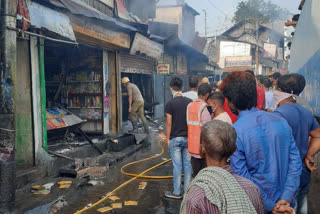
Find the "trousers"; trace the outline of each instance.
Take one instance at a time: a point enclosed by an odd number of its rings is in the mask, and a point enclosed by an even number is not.
[[[131,122],[135,122],[137,120],[137,116],[139,117],[144,124],[146,124],[146,119],[144,115],[144,101],[142,100],[137,100],[139,101],[134,101],[132,104],[131,108],[131,112],[129,114],[129,119]]]

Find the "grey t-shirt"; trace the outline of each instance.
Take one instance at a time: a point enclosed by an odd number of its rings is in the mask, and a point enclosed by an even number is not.
[[[129,83],[128,82],[127,88],[126,86],[128,92],[128,96],[132,96],[132,100],[133,102],[138,101],[144,101],[144,100],[141,93],[139,89],[135,84]]]

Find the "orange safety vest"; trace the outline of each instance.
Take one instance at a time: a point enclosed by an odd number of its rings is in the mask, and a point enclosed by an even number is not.
[[[188,149],[189,153],[200,155],[200,144],[201,124],[201,115],[203,111],[207,106],[206,102],[202,100],[196,100],[189,104],[187,108],[187,116],[188,136]]]

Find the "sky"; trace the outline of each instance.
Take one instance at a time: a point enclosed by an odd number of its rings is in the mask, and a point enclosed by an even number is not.
[[[228,29],[231,25],[231,20],[238,4],[242,0],[186,0],[184,1],[200,13],[196,18],[196,30],[201,34],[199,35],[204,36],[205,27],[204,23],[205,23],[204,13],[203,9],[207,11],[207,36],[213,36],[217,33],[218,34],[223,32]],[[280,7],[288,9],[293,15],[299,13],[298,7],[301,0],[270,0],[274,3],[280,6]],[[225,22],[225,14],[227,14],[227,19]]]

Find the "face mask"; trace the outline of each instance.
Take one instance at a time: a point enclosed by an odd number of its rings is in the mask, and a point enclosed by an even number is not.
[[[213,113],[216,111],[217,107],[216,105],[212,110],[212,114]]]
[[[290,93],[283,92],[276,90],[275,89],[273,93],[274,103],[272,110],[273,108],[273,110],[277,108],[280,102],[283,101],[283,100],[293,96],[293,94],[288,94]]]
[[[174,98],[177,94],[182,94],[182,91],[175,91],[173,90],[171,91]]]

